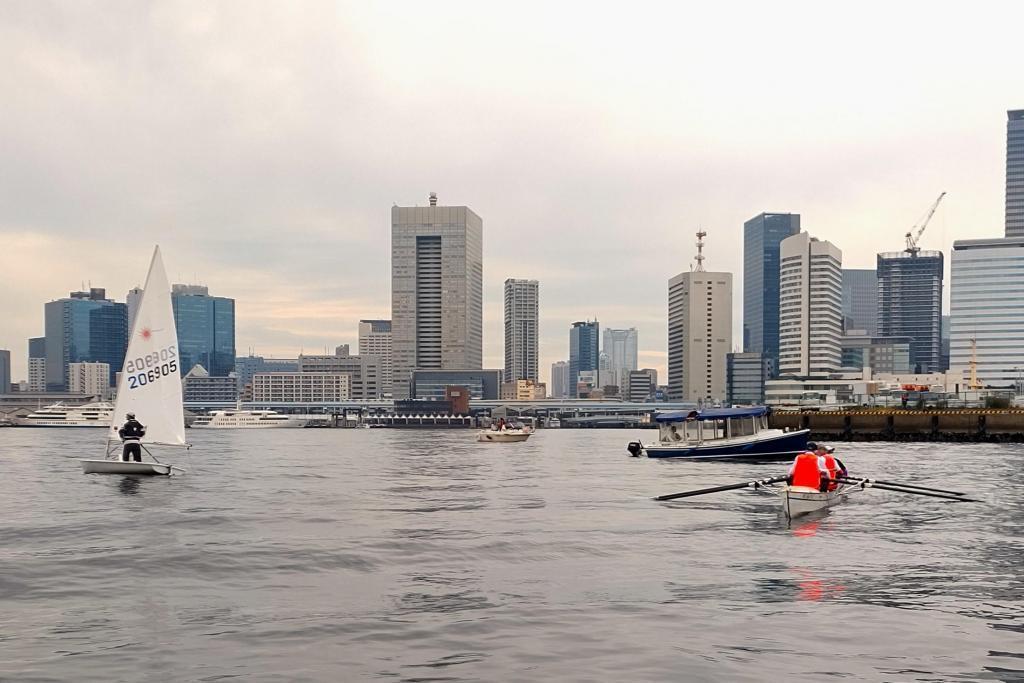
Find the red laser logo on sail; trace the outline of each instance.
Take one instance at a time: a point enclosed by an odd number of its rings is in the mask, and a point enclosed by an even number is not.
[[[148,328],[143,328],[140,333],[142,339],[147,341],[151,339],[152,335],[152,331]]]

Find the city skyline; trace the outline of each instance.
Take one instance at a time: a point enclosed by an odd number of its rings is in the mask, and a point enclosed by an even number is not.
[[[742,289],[741,224],[764,210],[800,213],[804,229],[841,247],[848,268],[872,268],[876,252],[899,250],[905,233],[940,189],[950,193],[922,240],[922,248],[950,254],[953,240],[1000,236],[1005,204],[1006,111],[1024,105],[1013,88],[1012,32],[1006,14],[982,9],[966,19],[927,18],[936,38],[975,29],[994,39],[929,56],[928,69],[894,40],[865,62],[854,38],[778,46],[749,73],[749,47],[718,64],[680,69],[726,33],[739,41],[800,18],[797,11],[751,8],[759,27],[735,27],[724,9],[701,9],[693,19],[712,30],[691,44],[654,40],[640,50],[608,50],[601,39],[617,25],[608,17],[589,18],[576,52],[560,47],[569,12],[557,8],[545,25],[511,29],[479,7],[457,10],[483,27],[470,41],[482,49],[478,63],[468,65],[451,46],[424,52],[425,29],[442,38],[453,33],[452,11],[350,7],[343,28],[322,5],[295,14],[278,7],[266,15],[169,5],[157,19],[146,12],[127,13],[116,34],[96,24],[84,8],[8,8],[0,52],[7,58],[8,124],[0,135],[18,172],[2,190],[0,286],[19,295],[5,303],[0,347],[12,350],[12,377],[26,380],[26,340],[44,333],[38,307],[89,281],[103,283],[117,300],[141,279],[151,244],[162,243],[173,280],[203,282],[238,301],[237,347],[269,356],[295,356],[300,350],[356,342],[358,320],[390,317],[387,206],[417,202],[434,189],[450,204],[467,204],[488,220],[484,241],[484,367],[503,366],[501,291],[504,278],[521,277],[545,282],[539,357],[543,382],[553,361],[566,358],[564,330],[575,320],[593,316],[609,327],[637,327],[641,335],[638,364],[665,373],[664,278],[685,268],[693,256],[691,233],[700,224],[719,237],[707,249],[718,270],[732,272],[736,292]],[[485,121],[476,127],[453,126],[448,111],[429,112],[443,94],[464,93]],[[395,26],[388,44],[402,46],[381,60],[379,39],[347,40],[350,35],[370,36],[381,21]],[[871,27],[891,39],[921,19],[898,7],[888,27]],[[791,86],[839,70],[850,78],[821,80],[813,95],[791,100]],[[742,343],[742,303],[734,302],[733,348]],[[321,70],[318,45],[328,45],[336,71]],[[535,57],[510,59],[524,39],[536,47]],[[445,75],[441,84],[418,86],[425,72]],[[742,103],[757,95],[764,108],[754,117]],[[624,88],[624,97],[607,99],[608,81]],[[152,90],[128,88],[140,78],[161,85]],[[184,104],[172,112],[163,97]],[[45,112],[81,112],[70,119]],[[810,70],[791,77],[797,62]],[[777,164],[782,154],[800,163]],[[286,26],[288,39],[271,40]]]

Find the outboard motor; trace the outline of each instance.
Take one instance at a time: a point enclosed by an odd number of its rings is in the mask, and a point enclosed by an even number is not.
[[[631,457],[639,457],[643,451],[643,447],[641,442],[630,442],[627,446],[627,450],[631,455]]]

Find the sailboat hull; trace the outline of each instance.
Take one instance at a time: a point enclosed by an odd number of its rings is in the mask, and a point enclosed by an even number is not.
[[[141,462],[127,462],[116,460],[88,460],[84,459],[79,462],[83,465],[83,473],[142,475],[170,475],[172,466],[168,464]]]

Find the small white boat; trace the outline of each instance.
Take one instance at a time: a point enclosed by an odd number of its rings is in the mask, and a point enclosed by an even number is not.
[[[188,447],[186,443],[177,337],[168,281],[158,246],[154,252],[143,292],[135,318],[118,386],[117,398],[107,434],[106,459],[80,459],[84,474],[169,475],[174,471],[185,472],[182,468],[157,461],[147,446]],[[134,413],[146,429],[140,443],[143,452],[154,462],[121,461],[122,445],[118,429],[129,413]]]
[[[301,428],[307,425],[307,419],[295,418],[269,410],[250,410],[235,409],[229,410],[214,411],[208,415],[197,417],[190,426],[194,429],[257,429],[280,428]]]
[[[850,487],[842,486],[832,491],[822,492],[815,488],[798,486],[784,486],[777,491],[781,501],[784,513],[790,519],[833,506],[841,502]]]
[[[516,429],[486,430],[481,430],[478,434],[478,441],[483,442],[494,442],[501,443],[526,441],[533,433],[527,428],[515,428]]]

